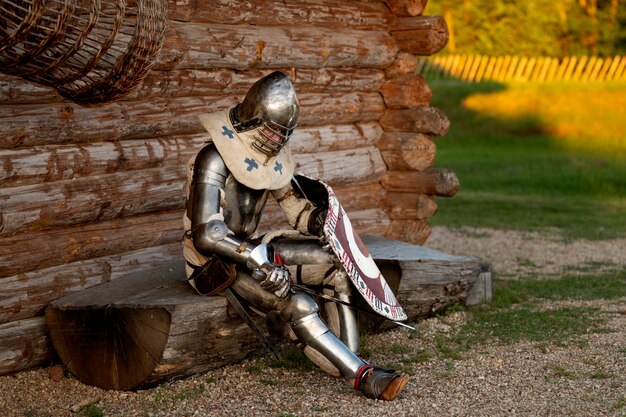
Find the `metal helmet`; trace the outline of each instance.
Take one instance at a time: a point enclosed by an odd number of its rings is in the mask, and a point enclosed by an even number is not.
[[[269,157],[276,156],[287,143],[296,126],[300,108],[293,85],[284,73],[276,71],[256,81],[247,93],[243,101],[233,108],[230,112],[231,123],[238,133],[260,128],[252,143],[253,148]]]

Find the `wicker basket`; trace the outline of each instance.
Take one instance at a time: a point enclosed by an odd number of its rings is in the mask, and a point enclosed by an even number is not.
[[[18,76],[56,88],[65,97],[83,105],[93,105],[113,101],[130,93],[143,79],[154,62],[162,46],[167,18],[167,0],[58,0],[3,0],[0,4],[0,71]]]

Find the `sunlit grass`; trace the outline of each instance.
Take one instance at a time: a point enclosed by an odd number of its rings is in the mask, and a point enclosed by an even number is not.
[[[464,99],[463,105],[468,109],[505,123],[514,123],[518,120],[534,120],[538,122],[542,131],[550,135],[554,146],[566,150],[608,155],[626,155],[626,122],[624,113],[626,109],[626,83],[533,83],[531,84],[507,84],[506,89],[501,91],[473,94]]]
[[[626,83],[554,83],[509,85],[493,83],[471,84],[467,83],[445,84],[432,83],[433,105],[442,109],[451,121],[450,131],[438,140],[436,165],[455,171],[462,185],[454,198],[438,198],[439,211],[432,219],[432,225],[489,227],[499,229],[533,230],[558,229],[567,237],[595,239],[626,238],[626,123],[622,120],[626,109]]]

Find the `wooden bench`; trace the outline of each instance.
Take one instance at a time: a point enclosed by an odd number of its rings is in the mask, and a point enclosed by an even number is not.
[[[61,359],[78,379],[85,383],[107,389],[129,389],[156,384],[162,381],[191,375],[238,361],[262,348],[254,333],[228,304],[225,297],[202,297],[186,283],[182,259],[169,266],[139,272],[56,300],[47,307],[45,317],[53,344]],[[490,275],[484,271],[476,258],[455,256],[418,246],[378,237],[365,236],[363,240],[406,311],[410,322],[442,310],[455,303],[473,304],[490,299]],[[377,331],[394,325],[368,315],[359,319],[369,331]],[[257,315],[255,319],[263,327],[263,320]]]

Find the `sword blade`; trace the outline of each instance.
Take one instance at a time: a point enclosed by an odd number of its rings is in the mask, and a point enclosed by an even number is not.
[[[399,326],[407,328],[412,330],[416,330],[416,328],[401,322],[395,321],[371,311],[361,308],[350,303],[329,295],[323,293],[319,293],[303,285],[297,284],[291,284],[292,287],[308,293],[317,297],[323,298],[352,308],[355,310],[379,317],[391,322]]]
[[[280,360],[278,354],[270,342],[252,319],[238,299],[234,292],[229,288],[227,288],[221,292],[223,293],[239,315],[254,332],[265,348],[270,354],[273,354],[276,360]]]

